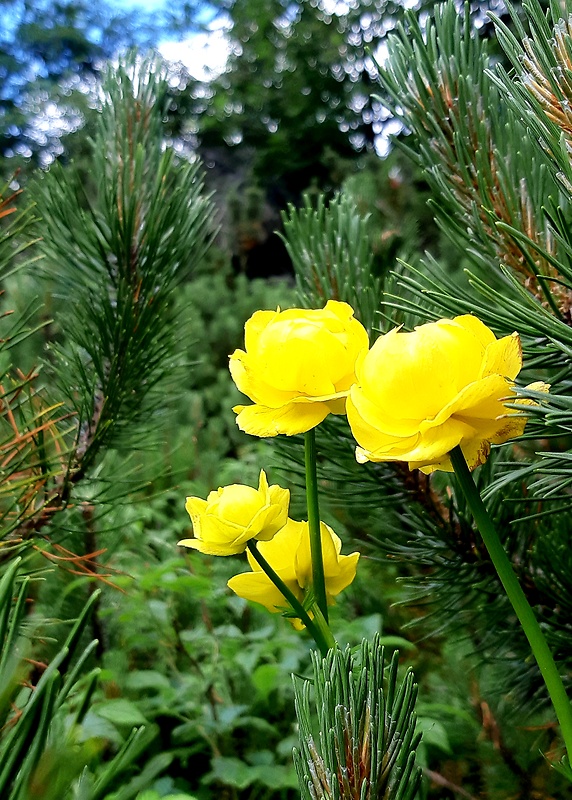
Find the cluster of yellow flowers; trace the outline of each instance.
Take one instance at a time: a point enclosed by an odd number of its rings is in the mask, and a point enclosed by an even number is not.
[[[527,418],[505,404],[523,361],[518,334],[498,339],[477,317],[466,315],[423,325],[408,333],[397,328],[379,337],[370,349],[367,333],[347,303],[330,301],[320,310],[257,311],[245,325],[245,350],[236,350],[230,357],[230,371],[238,388],[253,401],[253,405],[235,407],[238,426],[249,434],[265,437],[306,433],[331,414],[346,414],[357,445],[357,461],[403,461],[427,473],[438,469],[452,471],[449,452],[459,446],[471,470],[486,460],[492,445],[522,434]],[[259,489],[233,484],[210,494],[206,501],[195,497],[188,498],[186,508],[192,519],[195,537],[179,543],[212,555],[229,555],[243,552],[253,540],[261,541],[260,552],[296,599],[302,602],[311,586],[312,572],[308,523],[288,519],[289,492],[278,486],[268,486],[265,473],[261,471]],[[335,532],[321,523],[321,537],[327,598],[329,602],[354,579],[359,554],[340,555],[341,543]],[[239,595],[258,602],[275,612],[287,606],[284,596],[249,552],[251,572],[232,577],[228,586]],[[548,387],[539,383],[529,388],[545,391]]]
[[[308,523],[294,521],[288,517],[290,492],[276,485],[268,486],[266,474],[261,470],[258,489],[237,484],[224,487],[210,493],[206,501],[196,497],[187,498],[186,507],[193,524],[194,538],[181,540],[179,544],[207,554],[223,556],[243,553],[252,540],[260,541],[259,551],[276,573],[301,603],[312,584],[312,564]],[[330,527],[321,523],[321,539],[327,597],[330,604],[334,602],[334,597],[351,583],[355,577],[359,554],[341,555],[341,541]],[[234,576],[227,584],[238,596],[260,603],[273,613],[287,608],[287,603],[283,595],[248,552],[248,559],[252,572]],[[302,627],[301,621],[293,619],[295,627]]]
[[[248,433],[264,437],[280,434],[292,435],[312,429],[330,413],[345,414],[358,445],[358,461],[404,461],[428,473],[436,469],[452,471],[448,453],[459,444],[471,470],[486,460],[492,443],[498,444],[522,434],[527,418],[504,405],[523,362],[518,333],[497,340],[491,330],[471,314],[421,325],[412,332],[404,332],[397,328],[379,337],[370,350],[367,333],[347,303],[331,301],[321,310],[258,311],[245,325],[245,351],[237,350],[230,358],[230,369],[237,387],[254,401],[252,406],[236,406],[238,426]],[[544,385],[535,383],[531,388],[541,390]]]

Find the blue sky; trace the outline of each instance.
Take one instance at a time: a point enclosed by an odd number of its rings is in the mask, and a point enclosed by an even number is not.
[[[195,34],[182,41],[164,41],[159,44],[159,49],[165,58],[175,61],[181,61],[195,78],[205,80],[223,71],[229,51],[229,47],[224,33],[227,23],[225,17],[217,17],[209,3],[205,2],[203,8],[203,13],[199,13],[198,17],[211,31]],[[126,9],[138,8],[148,11],[160,10],[168,4],[168,0],[116,0],[116,4]]]
[[[126,8],[139,7],[148,10],[155,10],[165,6],[165,0],[116,0],[116,5],[120,5]]]

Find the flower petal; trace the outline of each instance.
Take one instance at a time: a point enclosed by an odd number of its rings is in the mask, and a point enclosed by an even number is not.
[[[213,541],[203,541],[202,539],[192,538],[180,540],[177,544],[188,548],[195,549],[204,554],[218,556],[223,556],[236,555],[245,551],[245,543],[232,545],[227,542],[219,544]]]
[[[327,596],[331,599],[350,584],[355,577],[359,554],[355,553],[350,556],[344,556],[340,555],[342,543],[340,539],[331,527],[322,522],[320,530],[325,583]],[[308,523],[304,521],[300,542],[295,555],[295,568],[298,584],[303,588],[311,587],[313,578],[311,548]]]
[[[492,443],[497,444],[522,433],[527,417],[507,407],[513,380],[521,369],[522,357],[519,337],[516,333],[497,340],[492,331],[471,314],[418,326],[411,334],[396,328],[377,340],[368,353],[359,357],[356,364],[357,384],[352,387],[346,405],[349,424],[358,443],[356,457],[360,462],[406,460],[410,466],[428,472],[438,469],[452,470],[449,451],[459,444],[472,468],[483,462],[488,455]]]
[[[425,420],[420,426],[420,430],[423,432],[430,427],[438,427],[452,417],[463,421],[474,426],[482,424],[494,430],[496,426],[496,421],[499,417],[510,413],[502,401],[510,395],[510,384],[505,378],[499,375],[490,375],[465,386],[448,404],[446,404],[434,418]]]
[[[442,339],[447,338],[439,328],[434,328],[438,338],[430,340],[426,333],[420,328],[411,333],[394,330],[378,338],[364,359],[356,367],[357,382],[367,397],[375,403],[384,417],[402,420],[420,420],[428,416],[434,416],[439,410],[457,391],[456,384],[453,378],[454,372],[447,363],[447,354],[443,352]],[[427,339],[424,344],[420,339]]]
[[[355,379],[355,363],[359,354],[368,347],[368,335],[348,304],[330,300],[323,309],[290,309],[280,312],[257,312],[245,325],[245,350],[236,350],[230,357],[230,370],[237,387],[253,401],[254,406],[237,421],[240,427],[248,433],[265,437],[285,433],[289,435],[306,431],[318,424],[330,413],[345,414],[345,396]],[[309,402],[321,406],[320,410],[311,411],[303,406]],[[246,407],[240,406],[238,412],[244,411]],[[273,416],[269,411],[273,409],[277,412]]]
[[[285,576],[285,580],[296,580],[295,563],[295,555],[300,545],[306,523],[298,522],[288,518],[286,523],[269,542],[261,542],[258,546],[260,552],[274,570]],[[257,563],[249,552],[248,559],[250,564]]]
[[[493,332],[477,317],[472,314],[456,316],[453,321],[457,326],[461,327],[468,332],[478,341],[481,346],[485,349],[497,340]]]
[[[290,403],[278,409],[258,405],[233,407],[233,411],[238,414],[236,421],[239,428],[249,434],[264,437],[270,437],[280,434],[293,435],[305,432],[316,426],[328,415],[329,411],[325,404],[295,403]]]
[[[245,347],[247,352],[256,352],[259,344],[260,337],[269,325],[279,317],[280,311],[264,310],[259,310],[254,313],[245,324]]]
[[[227,584],[233,592],[244,599],[260,603],[273,613],[279,612],[289,607],[288,603],[282,594],[271,581],[263,571],[242,573],[231,578]],[[288,581],[279,572],[279,575],[293,593],[300,599],[302,594],[295,581]]]
[[[207,506],[207,502],[203,499],[196,497],[187,497],[185,507],[188,513],[191,518],[197,517],[206,510]]]
[[[294,391],[283,391],[267,383],[260,375],[260,371],[249,355],[243,351],[237,350],[230,356],[229,367],[234,383],[240,391],[256,403],[277,408],[296,397],[298,393]]]
[[[256,538],[269,540],[286,524],[289,501],[289,491],[277,486],[268,487],[266,475],[261,470],[258,489],[243,484],[233,484],[210,492],[206,501],[195,497],[187,497],[186,506],[193,523],[194,538],[183,540],[184,545],[212,555],[229,555],[244,552],[249,541]]]
[[[337,595],[351,584],[355,578],[357,570],[357,564],[361,554],[357,552],[347,555],[340,555],[338,561],[336,574],[329,577],[326,582],[326,586],[328,597],[332,598]]]
[[[519,373],[522,367],[522,349],[520,338],[517,333],[513,334],[494,341],[487,347],[481,373],[481,377],[493,375],[499,375],[510,380],[514,380]]]
[[[359,426],[367,427],[372,431],[394,438],[414,436],[419,429],[420,420],[403,416],[394,416],[395,409],[390,409],[383,407],[377,402],[377,396],[372,397],[361,387],[355,384],[351,387],[346,406],[346,410],[350,427]]]

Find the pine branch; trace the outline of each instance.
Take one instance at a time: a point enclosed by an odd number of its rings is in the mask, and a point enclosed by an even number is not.
[[[509,8],[516,30],[516,35],[492,13],[491,17],[495,24],[499,40],[517,75],[517,80],[510,78],[500,66],[491,76],[519,119],[525,119],[539,146],[546,153],[554,175],[569,198],[572,191],[572,172],[569,155],[572,138],[570,103],[572,96],[572,85],[570,79],[570,67],[572,63],[570,5],[551,3],[549,13],[545,12],[538,0],[531,0],[523,7],[530,30],[529,35],[513,10]]]
[[[323,196],[319,196],[315,205],[309,196],[305,196],[303,208],[297,209],[290,205],[287,213],[283,214],[284,232],[283,238],[295,269],[299,300],[307,307],[319,307],[330,299],[347,302],[354,308],[357,316],[369,332],[373,329],[383,292],[384,270],[380,271],[375,268],[373,249],[370,245],[366,217],[361,216],[352,202],[340,194],[326,205]]]
[[[424,30],[411,12],[397,32],[388,37],[389,58],[386,67],[380,67],[380,80],[392,102],[392,111],[412,133],[404,148],[424,170],[434,195],[432,206],[440,227],[480,272],[494,290],[515,298],[514,287],[498,268],[499,263],[511,272],[536,300],[558,316],[568,312],[572,293],[566,286],[552,294],[545,280],[558,281],[561,275],[553,264],[556,258],[568,260],[542,213],[542,206],[550,196],[558,196],[557,186],[544,153],[502,101],[496,85],[487,71],[488,61],[485,44],[470,27],[468,14],[460,18],[453,3],[449,2],[440,8]],[[509,228],[517,228],[534,244],[532,248],[510,234]]]
[[[324,660],[316,653],[312,653],[314,673],[313,685],[315,706],[317,711],[317,738],[310,708],[310,682],[295,679],[296,709],[300,730],[300,749],[293,752],[303,800],[317,800],[324,797],[334,800],[413,800],[422,777],[419,768],[415,766],[415,757],[420,735],[415,734],[416,717],[414,712],[417,690],[412,673],[408,672],[401,685],[397,686],[397,652],[388,667],[384,661],[384,652],[378,638],[371,644],[363,640],[359,654],[353,657],[349,648],[344,651],[333,649]]]
[[[136,436],[153,428],[153,413],[165,403],[165,393],[176,369],[177,319],[174,308],[174,292],[202,257],[212,237],[210,201],[203,196],[198,164],[178,160],[172,149],[164,147],[163,126],[168,85],[160,63],[152,60],[139,62],[134,54],[115,70],[109,69],[103,88],[104,98],[97,135],[92,145],[92,171],[98,185],[94,197],[87,196],[74,170],[55,167],[38,186],[38,209],[42,217],[36,228],[42,237],[43,271],[64,304],[65,314],[64,342],[51,348],[56,360],[55,386],[63,400],[62,418],[72,420],[71,430],[64,431],[59,471],[50,473],[44,489],[45,500],[22,518],[16,532],[22,541],[43,530],[52,518],[68,505],[74,491],[110,446],[133,443]]]

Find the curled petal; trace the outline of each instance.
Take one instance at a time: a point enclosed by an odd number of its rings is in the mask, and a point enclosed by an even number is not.
[[[281,612],[289,607],[287,602],[283,595],[262,571],[243,573],[235,576],[228,581],[227,585],[233,592],[244,599],[259,603],[268,609],[271,613]],[[285,580],[284,576],[279,575],[291,591],[301,599],[302,594],[296,582]]]
[[[248,351],[257,350],[259,339],[262,334],[267,328],[279,315],[280,311],[274,311],[260,310],[255,312],[245,325],[245,346]]]
[[[490,375],[499,375],[510,380],[514,380],[519,373],[522,367],[522,349],[520,338],[516,332],[511,335],[504,337],[491,343],[486,350],[482,370],[482,377]]]
[[[291,403],[278,408],[270,408],[258,405],[233,407],[233,411],[238,414],[236,421],[239,428],[247,433],[261,437],[272,437],[280,434],[293,435],[305,432],[319,424],[328,415],[329,410],[326,404],[311,403]]]
[[[224,543],[218,544],[212,541],[206,541],[196,538],[183,539],[178,542],[178,546],[183,546],[200,552],[207,555],[222,556],[237,555],[245,551],[245,545],[241,543],[237,544],[229,543]]]
[[[326,578],[326,584],[328,599],[329,602],[333,602],[333,598],[350,585],[355,578],[357,570],[357,566],[360,555],[357,551],[348,555],[343,555],[339,556],[336,574]]]
[[[294,391],[282,390],[270,384],[261,376],[260,371],[244,351],[237,350],[230,356],[229,365],[232,378],[238,389],[256,403],[273,408],[279,408],[299,395]]]

